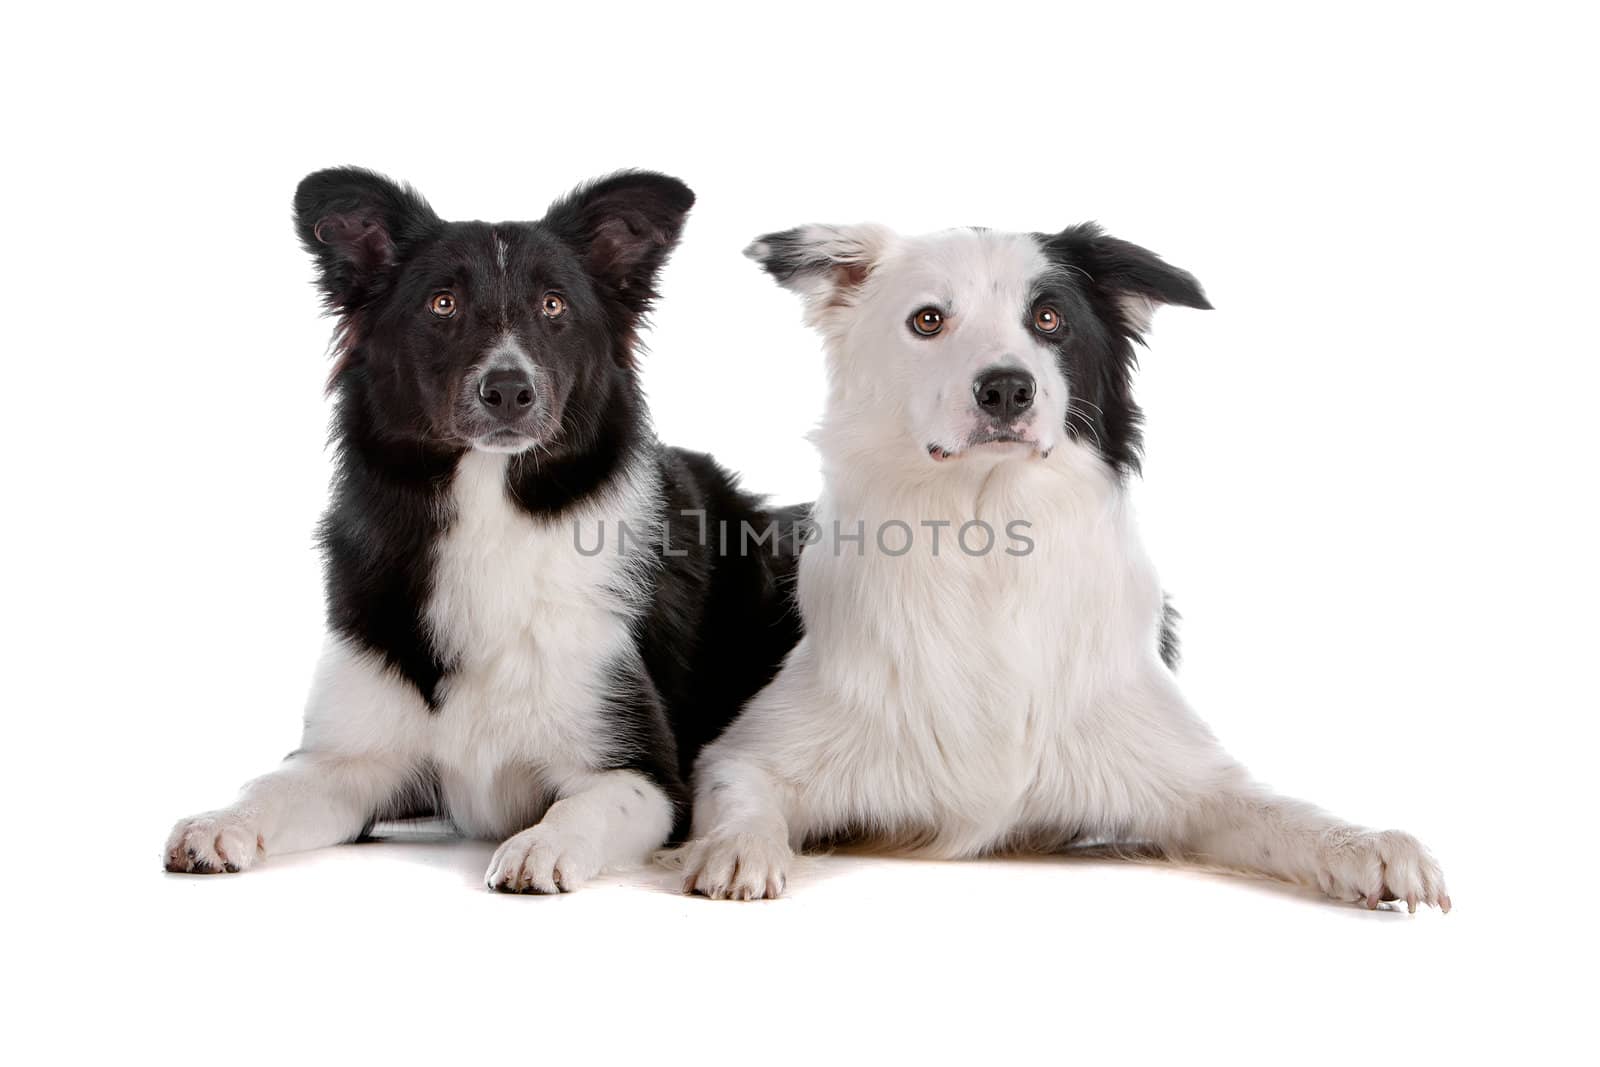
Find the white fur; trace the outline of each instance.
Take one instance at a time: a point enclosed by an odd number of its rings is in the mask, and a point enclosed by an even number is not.
[[[1027,236],[962,231],[889,243],[879,250],[868,298],[846,304],[824,302],[812,317],[840,349],[860,356],[830,360],[832,388],[822,431],[840,446],[823,454],[850,463],[861,453],[907,453],[916,470],[923,469],[930,444],[956,452],[987,422],[973,403],[973,383],[979,372],[995,366],[1026,371],[1038,382],[1033,405],[1015,429],[1045,453],[1062,438],[1069,391],[1054,354],[1028,326],[1025,310],[1027,287],[1049,267],[1037,245]],[[906,326],[917,309],[934,306],[944,312],[944,328],[933,337],[921,337]]]
[[[873,272],[856,292],[830,293],[813,277],[798,282],[827,344],[832,389],[817,440],[827,483],[814,511],[819,526],[982,519],[998,530],[1022,519],[1035,546],[1029,554],[938,552],[924,538],[905,555],[834,550],[825,537],[801,556],[798,588],[806,634],[774,681],[700,757],[685,887],[714,897],[757,898],[781,892],[792,850],[829,835],[862,833],[945,858],[1010,848],[1053,848],[1075,840],[1153,844],[1170,852],[1306,884],[1375,906],[1385,887],[1399,899],[1449,905],[1439,870],[1413,837],[1360,831],[1299,802],[1273,797],[1250,781],[1188,706],[1158,653],[1163,598],[1157,575],[1140,544],[1126,493],[1097,453],[1060,434],[1068,383],[1053,366],[1040,368],[1021,329],[1032,276],[1045,265],[1029,237],[968,231],[897,242],[873,228]],[[960,386],[1000,355],[1020,361],[1053,390],[1037,452],[982,448],[942,463],[927,455],[925,433],[966,416],[955,407],[925,406],[917,398]],[[908,315],[935,296],[964,323],[932,342],[908,335]]]
[[[352,839],[387,805],[432,774],[451,818],[465,834],[494,838],[515,834],[489,868],[491,885],[539,891],[573,888],[608,865],[640,862],[671,833],[671,801],[642,774],[602,770],[606,720],[600,715],[608,666],[636,656],[629,630],[640,609],[638,569],[651,565],[640,540],[631,556],[610,550],[587,556],[577,551],[573,530],[626,522],[642,535],[657,523],[653,477],[640,472],[558,523],[537,521],[515,506],[506,491],[507,456],[474,449],[461,458],[451,489],[452,525],[437,547],[427,626],[435,651],[453,667],[438,689],[436,711],[374,653],[330,638],[309,701],[301,749],[279,769],[249,784],[232,808],[182,821],[167,844],[168,857],[181,863],[189,851],[211,868],[248,867],[263,855],[320,847]]]

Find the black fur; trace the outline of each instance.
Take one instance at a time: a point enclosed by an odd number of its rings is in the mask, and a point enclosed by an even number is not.
[[[1121,476],[1138,472],[1142,456],[1142,412],[1133,397],[1132,376],[1138,362],[1133,343],[1143,343],[1141,325],[1121,302],[1129,297],[1202,309],[1211,307],[1198,281],[1189,273],[1169,265],[1143,247],[1106,235],[1096,224],[1086,222],[1053,235],[1036,235],[1055,270],[1038,286],[1025,313],[1031,322],[1033,310],[1044,303],[1055,307],[1063,319],[1057,336],[1040,335],[1057,348],[1058,360],[1069,383],[1071,399],[1064,429],[1077,441],[1094,446]],[[1164,598],[1159,653],[1169,669],[1177,669],[1180,659],[1177,610]]]
[[[1132,376],[1137,364],[1134,342],[1143,343],[1140,325],[1121,303],[1127,297],[1203,309],[1211,308],[1197,280],[1189,273],[1169,265],[1148,250],[1105,234],[1097,225],[1088,222],[1051,235],[1035,235],[1055,269],[1039,282],[1029,308],[1022,310],[1031,322],[1033,308],[1046,304],[1056,307],[1064,323],[1057,335],[1039,335],[1044,342],[1055,347],[1074,402],[1066,419],[1065,431],[1077,441],[1095,446],[1119,474],[1138,473],[1142,454],[1142,413],[1133,397]]]
[[[629,171],[580,187],[533,223],[446,222],[414,190],[358,168],[336,168],[307,176],[294,197],[296,230],[318,263],[320,287],[339,322],[334,436],[337,468],[330,504],[321,526],[329,624],[334,631],[381,654],[433,706],[454,665],[435,651],[424,624],[434,546],[452,523],[448,493],[457,462],[483,430],[470,398],[488,353],[510,336],[539,369],[538,450],[515,455],[507,465],[507,493],[530,515],[550,522],[630,470],[657,467],[672,548],[687,555],[661,556],[650,579],[648,609],[635,627],[636,659],[608,665],[611,697],[595,712],[608,717],[612,767],[642,770],[677,800],[680,830],[688,800],[684,785],[695,755],[773,675],[800,632],[790,599],[795,551],[723,555],[683,510],[704,509],[708,523],[767,525],[775,516],[709,457],[662,447],[651,432],[635,366],[636,337],[654,298],[657,273],[676,242],[694,194],[676,178]],[[429,309],[438,293],[449,292],[458,310],[444,318]],[[551,293],[558,293],[568,310],[554,319],[540,310]]]
[[[1177,627],[1182,616],[1172,604],[1169,597],[1164,596],[1162,618],[1159,640],[1161,658],[1170,670],[1176,671],[1181,660],[1180,640]]]

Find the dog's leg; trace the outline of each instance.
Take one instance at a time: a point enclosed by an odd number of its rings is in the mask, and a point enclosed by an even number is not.
[[[488,887],[504,892],[545,894],[571,891],[609,867],[639,864],[668,840],[674,823],[673,803],[663,787],[637,770],[614,770],[585,775],[568,784],[538,824],[507,839],[494,854],[485,876]]]
[[[1118,752],[1115,765],[1094,769],[1117,780],[1116,801],[1103,808],[1107,824],[1130,828],[1135,838],[1157,845],[1169,855],[1263,875],[1319,889],[1338,900],[1361,900],[1374,909],[1380,900],[1405,900],[1412,911],[1419,902],[1449,910],[1450,902],[1439,866],[1416,838],[1398,831],[1373,831],[1344,822],[1304,802],[1276,796],[1258,786],[1222,750],[1182,698],[1170,676],[1152,676],[1100,709],[1095,728],[1101,739],[1116,742],[1099,746],[1101,752]]]
[[[712,898],[746,900],[778,897],[785,889],[788,869],[793,856],[790,821],[784,809],[794,806],[784,801],[787,791],[754,760],[712,751],[701,762],[697,775],[693,839],[686,852],[684,890]]]
[[[427,787],[420,752],[420,736],[427,728],[428,710],[420,694],[386,667],[381,659],[333,639],[324,651],[308,705],[301,748],[276,770],[249,783],[233,806],[181,820],[170,834],[163,854],[166,870],[182,873],[230,873],[248,869],[267,855],[318,848],[354,840],[382,811]]]
[[[829,699],[818,682],[810,644],[802,638],[773,682],[752,700],[723,734],[700,754],[695,770],[692,838],[685,852],[683,891],[718,899],[771,899],[783,894],[794,853],[811,835],[851,822],[850,799],[866,792],[860,779],[872,769],[861,764],[851,733],[829,719],[839,701]]]
[[[882,759],[883,749],[860,729],[867,715],[853,708],[824,682],[811,642],[802,637],[773,681],[747,704],[732,724],[700,754],[695,770],[692,839],[685,849],[683,890],[716,899],[749,900],[780,897],[796,851],[808,841],[868,825],[894,825],[900,813],[885,796],[884,785],[893,771]]]
[[[1249,786],[1201,798],[1165,846],[1173,852],[1205,862],[1249,871],[1318,889],[1336,900],[1364,901],[1368,908],[1376,908],[1380,901],[1404,900],[1413,913],[1420,902],[1449,912],[1451,903],[1440,867],[1417,838],[1397,830],[1375,831],[1346,823],[1304,802],[1277,796]]]
[[[300,751],[290,756],[280,768],[248,784],[232,806],[181,820],[169,836],[164,853],[166,870],[177,873],[233,873],[246,870],[268,855],[314,849],[355,840],[372,821],[380,809],[403,791],[410,777],[408,769],[387,764],[375,759]]]

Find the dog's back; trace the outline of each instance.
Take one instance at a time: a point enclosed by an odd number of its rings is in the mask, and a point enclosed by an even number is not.
[[[666,511],[665,562],[653,608],[640,619],[640,638],[651,673],[666,701],[677,744],[682,778],[687,781],[700,749],[720,734],[744,703],[770,681],[801,633],[800,615],[794,604],[794,581],[800,546],[797,533],[809,511],[806,505],[774,508],[738,487],[737,481],[707,454],[669,448],[661,454]]]

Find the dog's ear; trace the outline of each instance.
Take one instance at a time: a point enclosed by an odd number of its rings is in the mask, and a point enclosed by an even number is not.
[[[781,285],[803,295],[813,316],[832,308],[849,306],[893,241],[893,232],[884,227],[871,224],[836,226],[815,224],[760,236],[745,249],[745,254],[760,265]]]
[[[412,245],[435,232],[442,222],[417,191],[373,172],[354,166],[315,171],[300,182],[294,198],[295,225],[302,243],[317,261],[320,285],[331,308],[347,312],[356,310],[381,288]]]
[[[684,182],[664,174],[642,171],[623,171],[584,185],[550,207],[543,223],[578,251],[592,277],[635,321],[650,308],[658,273],[676,244],[696,196]]]
[[[1044,239],[1046,250],[1051,257],[1085,273],[1092,284],[1109,298],[1121,313],[1128,333],[1137,338],[1148,329],[1156,307],[1164,304],[1206,309],[1212,307],[1196,277],[1167,263],[1154,253],[1140,246],[1105,234],[1098,225],[1088,223],[1072,227]]]

